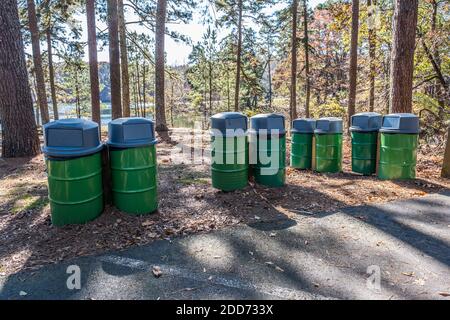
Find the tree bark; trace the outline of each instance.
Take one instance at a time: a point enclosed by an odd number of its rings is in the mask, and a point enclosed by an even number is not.
[[[31,39],[33,58],[34,68],[36,77],[38,102],[41,114],[42,120],[42,125],[50,121],[49,118],[48,105],[46,93],[45,84],[44,74],[42,66],[42,60],[40,46],[40,38],[37,19],[35,5],[34,0],[27,0],[28,8],[28,17],[29,27],[31,35]]]
[[[173,116],[174,99],[174,81],[171,81],[171,100],[170,111],[170,115],[171,127],[174,127]]]
[[[394,0],[393,30],[393,38],[392,42],[393,46],[391,55],[390,88],[390,112],[397,113],[408,113],[412,112],[412,93],[413,71],[413,66],[418,8],[418,0]]]
[[[306,87],[305,110],[305,115],[308,119],[309,118],[310,114],[310,82],[309,59],[309,47],[308,24],[307,0],[303,0],[304,18],[304,39],[305,61],[305,75]]]
[[[112,115],[112,119],[114,119],[122,117],[121,84],[120,57],[119,43],[118,28],[118,13],[117,0],[107,0],[108,20],[109,46],[110,74],[111,97]]]
[[[447,136],[446,148],[445,150],[443,163],[442,168],[441,176],[446,178],[450,178],[450,127],[449,125]]]
[[[230,71],[227,64],[226,74],[227,84],[227,110],[228,112],[231,111],[231,105],[230,88]]]
[[[291,42],[291,73],[290,96],[290,118],[291,122],[297,118],[296,101],[297,95],[296,97],[297,75],[297,20],[298,0],[293,0],[291,10],[292,19]]]
[[[146,69],[145,60],[144,60],[142,68],[143,69],[142,78],[142,88],[143,106],[143,117],[146,117]]]
[[[52,48],[51,35],[51,31],[49,27],[46,31],[47,47],[48,58],[49,68],[49,77],[51,93],[53,110],[54,118],[54,120],[58,120],[59,118],[57,103],[54,72],[53,59]]]
[[[213,72],[212,63],[211,61],[212,57],[209,57],[208,66],[209,85],[209,112],[211,117],[212,115],[213,109],[212,102],[213,84],[212,74]],[[173,90],[173,85],[172,88]]]
[[[142,116],[143,116],[142,99],[141,92],[140,75],[139,62],[136,58],[135,65],[136,69],[137,85],[137,89],[138,105],[139,111],[141,115]]]
[[[369,111],[372,112],[374,111],[375,97],[375,75],[376,71],[375,64],[376,37],[376,32],[375,25],[369,25],[368,35],[369,51]],[[376,0],[367,0],[368,12],[368,19],[370,23],[373,23],[373,13],[372,6],[376,6]]]
[[[121,76],[122,84],[122,108],[124,117],[130,117],[130,93],[129,82],[128,59],[127,47],[126,34],[126,29],[124,13],[124,9],[123,0],[118,0],[118,12],[119,26],[120,48]]]
[[[352,17],[351,40],[350,56],[349,77],[349,88],[348,111],[348,128],[350,128],[351,122],[351,116],[355,114],[356,91],[357,69],[357,54],[358,40],[359,8],[359,0],[352,0]]]
[[[75,90],[76,104],[76,108],[77,118],[81,118],[81,112],[80,95],[80,91],[79,87],[80,87],[79,83],[78,74],[78,69],[75,73]]]
[[[166,121],[165,106],[165,59],[164,55],[165,45],[165,28],[167,4],[167,0],[158,0],[157,3],[156,22],[155,29],[155,111],[156,125],[155,130],[164,138],[168,138],[167,133],[168,129]]]
[[[20,24],[16,0],[1,0],[0,5],[0,112],[0,116],[2,128],[2,157],[21,157],[38,155],[40,151],[38,135],[34,118],[33,105],[26,66],[23,42],[20,30]]]
[[[272,97],[273,93],[272,84],[272,77],[271,62],[272,60],[270,44],[268,44],[268,64],[267,62],[268,68],[268,77],[269,93],[268,91],[269,99],[269,110],[272,110]]]
[[[92,120],[99,124],[99,131],[101,128],[100,103],[99,81],[98,72],[97,50],[96,33],[95,10],[95,0],[87,0],[86,5],[87,24],[88,36],[89,65],[90,77],[91,104],[92,112]]]
[[[239,111],[239,99],[241,68],[241,62],[242,40],[242,13],[243,9],[242,0],[238,0],[237,4],[238,6],[238,24],[237,28],[238,36],[237,46],[236,61],[236,75],[235,88],[234,107],[234,111],[237,112]]]

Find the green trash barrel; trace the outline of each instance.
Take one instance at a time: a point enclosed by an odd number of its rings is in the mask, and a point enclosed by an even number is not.
[[[380,114],[373,112],[365,112],[356,114],[351,117],[351,125],[350,129],[352,142],[352,171],[358,173],[365,175],[370,175],[376,172],[377,151],[378,131],[381,127],[382,117]]]
[[[235,112],[222,112],[211,117],[211,170],[212,186],[220,190],[227,191],[231,191],[244,188],[248,183],[248,155],[247,132],[247,117],[241,113]]]
[[[92,220],[99,216],[103,210],[102,163],[101,151],[104,145],[100,142],[98,124],[91,121],[80,119],[64,119],[47,123],[44,127],[44,143],[43,150],[46,162],[48,178],[48,186],[52,225],[61,226],[69,224],[81,224]]]
[[[256,183],[269,187],[280,187],[285,184],[286,176],[285,166],[286,154],[286,143],[285,120],[284,116],[280,114],[260,114],[250,118],[251,128],[249,131],[249,161],[252,168],[254,178]]]
[[[383,122],[380,131],[380,150],[378,175],[380,179],[414,179],[416,175],[416,167],[419,127],[419,119],[416,115],[407,113],[400,113],[398,114],[390,114],[383,117]]]
[[[107,143],[109,150],[112,184],[113,204],[120,210],[126,213],[139,215],[146,214],[153,212],[158,208],[157,185],[157,177],[156,142],[153,121],[143,118],[119,118],[110,122],[108,126],[108,134],[109,138]]]
[[[326,118],[322,118],[316,121],[315,138],[315,151],[316,171],[324,173],[334,173],[342,171],[342,140],[343,124],[342,119],[333,117],[328,117]]]
[[[296,119],[292,122],[291,137],[291,144],[290,161],[291,167],[299,169],[310,169],[312,165],[312,146],[314,131],[316,127],[316,120],[312,119]]]

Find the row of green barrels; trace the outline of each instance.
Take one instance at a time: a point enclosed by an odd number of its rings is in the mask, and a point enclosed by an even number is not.
[[[247,184],[249,176],[252,175],[257,183],[271,187],[279,187],[285,184],[286,133],[284,116],[279,114],[261,114],[250,118],[251,127],[248,131],[247,117],[237,112],[225,112],[214,115],[211,119],[211,139],[212,143],[211,154],[211,168],[212,186],[223,191],[230,191],[244,188]]]
[[[211,120],[212,134],[212,162],[211,166],[213,187],[226,191],[236,190],[246,186],[249,176],[254,175],[255,182],[270,187],[279,187],[285,184],[285,163],[286,141],[283,115],[276,114],[262,114],[250,118],[251,129],[247,130],[247,119],[242,113],[226,112],[213,116]],[[357,114],[352,117],[351,135],[352,141],[352,171],[365,175],[374,174],[378,165],[378,176],[382,179],[415,179],[416,156],[419,128],[418,116],[410,114],[391,114],[383,117],[379,114],[371,112]],[[343,129],[342,118],[322,118],[318,120],[310,119],[297,119],[293,121],[291,133],[291,154],[290,159],[291,167],[301,169],[314,169],[319,172],[342,172],[342,137]]]
[[[79,119],[65,119],[48,123],[44,127],[44,143],[43,150],[46,160],[48,174],[49,196],[53,224],[59,226],[69,224],[83,223],[95,219],[103,212],[104,204],[103,184],[104,174],[102,163],[102,152],[105,147],[100,141],[98,125],[91,121]],[[154,212],[158,206],[156,169],[157,171],[154,125],[151,120],[140,118],[121,118],[110,122],[108,131],[109,137],[107,144],[108,151],[107,156],[111,170],[112,201],[115,206],[121,211],[132,214],[144,214]]]

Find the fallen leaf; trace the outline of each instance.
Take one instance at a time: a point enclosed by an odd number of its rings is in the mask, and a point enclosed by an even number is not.
[[[448,292],[438,292],[438,294],[444,297],[449,297],[450,295],[450,293]]]
[[[147,226],[153,225],[154,223],[154,221],[144,221],[142,224],[142,226],[146,227]]]
[[[284,271],[281,267],[277,266],[275,268],[277,271],[284,272]]]
[[[425,284],[425,280],[421,279],[415,279],[413,283],[418,285],[420,286],[424,286]]]
[[[414,276],[414,272],[402,272],[402,274],[409,277],[413,277]]]
[[[158,266],[153,266],[152,271],[153,275],[157,278],[159,278],[162,274],[161,268]]]

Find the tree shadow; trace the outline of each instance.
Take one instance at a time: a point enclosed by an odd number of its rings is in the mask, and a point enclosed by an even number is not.
[[[406,179],[402,180],[402,179],[391,180],[391,181],[399,186],[399,187],[411,189],[418,190],[429,193],[432,192],[446,191],[450,190],[447,186],[434,182],[420,178],[415,178],[417,179]]]

